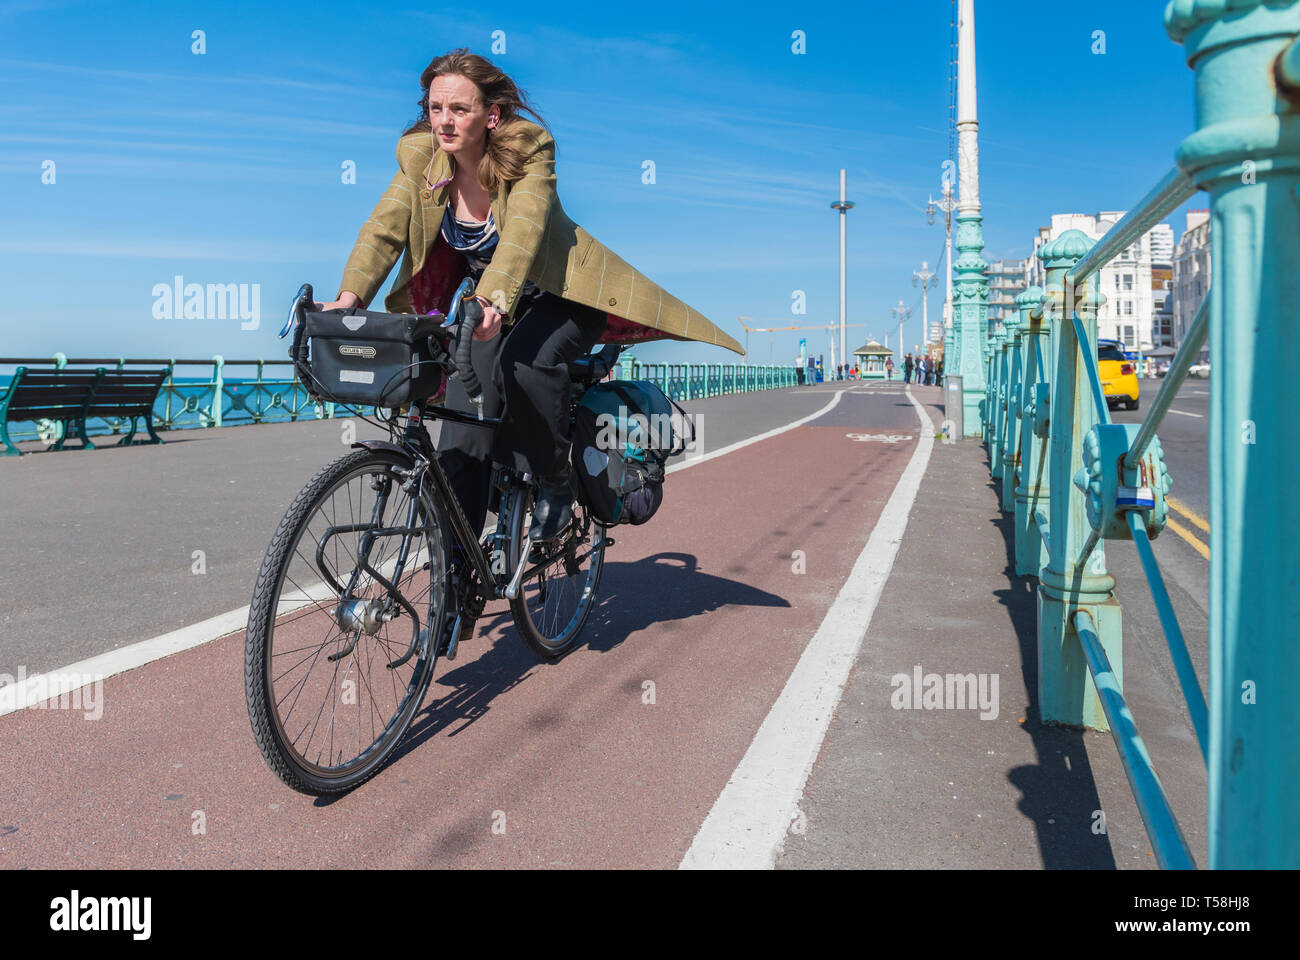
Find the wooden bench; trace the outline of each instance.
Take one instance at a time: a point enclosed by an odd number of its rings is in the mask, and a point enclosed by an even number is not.
[[[22,455],[9,436],[7,425],[11,422],[49,420],[64,423],[63,436],[47,449],[60,450],[72,432],[82,441],[81,449],[95,449],[86,432],[86,420],[91,417],[131,418],[131,429],[116,445],[129,445],[137,442],[162,443],[152,424],[153,406],[168,372],[165,368],[157,371],[60,369],[54,368],[31,368],[20,366],[0,401],[0,437],[7,455]],[[138,418],[143,418],[151,440],[134,441]]]

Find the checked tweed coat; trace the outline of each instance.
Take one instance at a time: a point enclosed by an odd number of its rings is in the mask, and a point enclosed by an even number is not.
[[[534,135],[522,179],[502,183],[490,196],[491,211],[499,233],[498,245],[476,291],[514,318],[523,284],[529,279],[546,292],[601,310],[608,314],[604,341],[627,342],[667,338],[711,343],[743,354],[741,345],[699,313],[655,284],[569,219],[556,193],[554,138],[538,124],[516,117]],[[367,307],[400,256],[403,263],[385,302],[387,312],[416,313],[415,301],[427,309],[448,307],[451,292],[466,272],[465,259],[444,242],[439,231],[450,191],[451,163],[446,152],[434,148],[429,131],[402,136],[395,151],[400,168],[364,226],[346,265],[340,289],[353,291]]]

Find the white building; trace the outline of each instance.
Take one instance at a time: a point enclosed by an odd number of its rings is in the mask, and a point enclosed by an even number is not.
[[[999,260],[989,264],[986,273],[989,285],[989,299],[988,318],[991,323],[1004,321],[1008,316],[1016,313],[1017,309],[1014,304],[1014,298],[1026,288],[1026,264],[1024,260]]]
[[[1209,288],[1212,277],[1209,209],[1192,209],[1186,213],[1186,228],[1176,248],[1173,263],[1173,346],[1180,346]]]
[[[1158,224],[1100,270],[1100,289],[1106,298],[1098,313],[1098,338],[1121,340],[1127,349],[1147,351],[1152,348],[1152,328],[1156,313],[1152,272],[1153,263],[1168,265],[1173,246],[1173,230],[1168,224]],[[1101,211],[1094,215],[1078,214],[1054,214],[1050,226],[1040,227],[1033,241],[1034,255],[1030,257],[1027,278],[1030,285],[1045,286],[1045,268],[1037,256],[1038,249],[1067,230],[1076,229],[1095,240],[1100,239],[1124,216],[1126,211]]]

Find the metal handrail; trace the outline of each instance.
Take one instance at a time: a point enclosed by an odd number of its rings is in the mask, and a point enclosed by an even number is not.
[[[1124,466],[1129,469],[1135,468],[1145,452],[1187,376],[1194,359],[1201,349],[1208,335],[1209,321],[1209,296],[1207,292],[1196,313],[1183,342],[1177,351],[1151,409],[1144,419],[1139,432],[1124,460]]]
[[[1098,636],[1092,616],[1085,608],[1074,613],[1074,624],[1124,768],[1128,778],[1158,864],[1162,869],[1195,869],[1195,862],[1149,754],[1120,688],[1119,682]]]
[[[1205,698],[1190,659],[1185,640],[1147,534],[1137,515],[1131,512],[1127,518],[1165,635],[1166,641],[1202,753],[1203,760],[1208,763],[1209,736],[1208,727],[1208,712]]]
[[[1120,219],[1076,265],[1066,273],[1066,291],[1080,285],[1196,193],[1198,189],[1188,174],[1175,166],[1140,202],[1137,207]]]
[[[1100,380],[1099,365],[1095,350],[1090,349],[1091,343],[1081,319],[1076,312],[1071,314],[1071,321],[1076,333],[1076,345],[1081,350],[1099,420],[1103,423],[1110,423],[1109,408],[1104,396],[1104,390]]]

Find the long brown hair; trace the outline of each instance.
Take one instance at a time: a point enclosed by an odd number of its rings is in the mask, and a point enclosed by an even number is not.
[[[484,57],[470,52],[468,48],[459,48],[435,58],[421,74],[421,117],[401,135],[423,132],[431,133],[428,106],[429,89],[434,78],[445,75],[462,75],[475,84],[486,108],[497,105],[500,111],[500,121],[487,134],[484,154],[476,170],[479,183],[489,192],[495,191],[501,182],[519,179],[523,176],[526,157],[524,149],[528,134],[523,125],[521,111],[529,113],[546,129],[545,122],[529,103],[523,90],[504,72]]]

